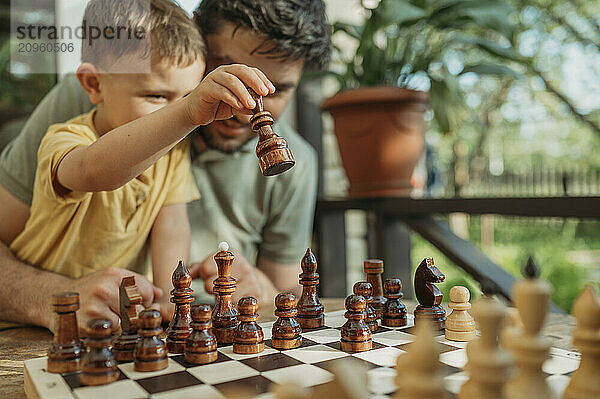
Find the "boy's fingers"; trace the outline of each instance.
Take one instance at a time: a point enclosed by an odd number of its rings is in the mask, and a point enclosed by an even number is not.
[[[262,72],[258,73],[256,68],[251,68],[247,66],[243,65],[230,65],[227,72],[234,75],[239,79],[247,86],[251,87],[257,94],[264,96],[268,95],[270,91],[267,84],[263,81],[269,81],[268,79]]]
[[[252,68],[255,72],[267,87],[269,89],[269,93],[271,94],[275,92],[276,90],[275,86],[273,84],[268,78],[261,70],[257,68]]]
[[[231,90],[225,85],[215,80],[215,82],[219,84],[218,90],[220,91],[218,95],[219,99],[234,109],[243,109],[247,107],[240,101],[238,96]]]
[[[237,100],[243,104],[243,107],[253,109],[256,105],[255,100],[253,99],[245,85],[240,78],[236,75],[228,72],[221,74],[217,74],[213,79],[219,84],[233,93]]]

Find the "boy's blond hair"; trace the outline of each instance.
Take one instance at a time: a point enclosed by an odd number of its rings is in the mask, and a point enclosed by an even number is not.
[[[177,3],[171,0],[91,0],[86,7],[84,15],[84,24],[91,33],[92,27],[97,27],[100,37],[95,38],[90,34],[82,40],[82,61],[97,65],[101,65],[115,62],[119,57],[132,52],[140,51],[141,57],[146,58],[152,54],[161,59],[167,60],[170,64],[186,68],[199,58],[205,56],[205,43],[195,23]]]

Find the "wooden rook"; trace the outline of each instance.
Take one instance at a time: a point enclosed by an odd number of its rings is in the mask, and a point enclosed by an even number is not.
[[[219,243],[219,251],[214,257],[218,271],[218,278],[213,281],[214,286],[213,290],[216,295],[216,301],[212,315],[213,331],[219,344],[233,344],[235,331],[238,324],[238,313],[232,301],[232,295],[236,290],[236,280],[231,275],[231,269],[234,258],[233,253],[229,251],[229,245],[225,242]]]
[[[254,354],[262,352],[265,348],[263,329],[257,324],[258,316],[257,312],[258,308],[258,301],[252,297],[244,297],[239,300],[238,305],[240,323],[235,330],[235,336],[233,346],[234,353],[243,354]]]
[[[301,333],[302,329],[295,317],[298,312],[296,306],[296,297],[291,293],[279,293],[275,299],[275,307],[276,305],[275,315],[279,317],[277,321],[273,324],[272,331],[271,346],[276,349],[283,350],[296,348],[300,346],[302,341]]]
[[[137,326],[138,319],[137,306],[141,306],[143,301],[140,291],[135,282],[135,276],[131,275],[123,278],[119,288],[119,302],[121,325],[121,333],[114,343],[112,350],[117,362],[122,362],[133,361],[133,354],[139,335],[137,334],[138,324]]]
[[[172,275],[172,283],[174,288],[171,292],[171,302],[175,303],[175,312],[166,332],[167,334],[166,343],[169,353],[184,353],[185,341],[192,331],[191,324],[190,305],[194,300],[193,295],[193,290],[190,288],[192,280],[190,272],[180,260]]]
[[[381,276],[384,270],[384,265],[382,260],[378,259],[370,259],[364,261],[364,272],[366,275],[366,279],[372,286],[373,301],[371,305],[376,312],[378,320],[382,317],[383,307],[387,299],[383,296],[382,281]]]
[[[407,325],[407,311],[405,305],[399,300],[403,297],[401,280],[397,278],[387,278],[384,282],[384,287],[385,297],[387,300],[384,305],[382,312],[382,325],[392,327],[401,327]]]
[[[119,371],[117,367],[117,362],[110,348],[112,337],[112,323],[108,320],[95,319],[89,322],[87,328],[87,335],[86,344],[87,352],[83,355],[81,369],[80,382],[84,385],[104,385],[118,380],[119,376]]]
[[[345,315],[347,322],[342,326],[341,333],[341,350],[349,352],[360,352],[367,351],[372,349],[372,335],[369,327],[365,322],[367,301],[362,296],[356,295],[351,295],[346,298],[345,303],[346,311]]]
[[[353,287],[353,293],[364,297],[366,302],[366,313],[365,322],[369,327],[372,332],[376,332],[378,328],[377,315],[375,311],[372,306],[373,299],[372,292],[372,285],[367,282],[356,282]]]
[[[433,258],[430,257],[423,260],[418,267],[415,273],[414,286],[417,299],[419,303],[414,311],[415,321],[416,325],[419,320],[426,319],[431,320],[435,328],[442,331],[445,327],[446,313],[441,305],[442,299],[442,292],[433,284],[443,282],[445,277],[434,264]]]
[[[134,367],[135,371],[145,372],[156,371],[164,369],[168,366],[167,351],[165,342],[158,336],[164,332],[161,327],[162,319],[159,311],[154,309],[146,309],[139,313],[139,327],[138,334],[141,336],[136,345],[134,353]]]
[[[192,325],[192,331],[185,342],[185,358],[187,362],[194,364],[205,364],[213,362],[218,359],[217,346],[217,340],[212,331],[212,325],[211,318],[212,314],[210,305],[206,304],[192,305],[191,311]]]
[[[303,272],[299,275],[300,279],[299,283],[303,286],[301,296],[298,302],[298,314],[297,319],[303,330],[318,328],[324,326],[324,308],[320,300],[317,295],[316,287],[319,283],[319,274],[316,272],[317,268],[317,260],[310,248],[308,248],[301,262],[301,267]]]
[[[63,292],[52,296],[55,318],[55,330],[54,341],[48,352],[47,371],[53,373],[63,373],[77,371],[80,369],[80,361],[82,349],[82,344],[79,338],[76,312],[79,308],[79,294],[74,292]]]
[[[450,302],[448,305],[453,310],[447,317],[445,324],[445,338],[449,340],[464,342],[468,342],[475,338],[475,334],[476,328],[474,319],[468,312],[471,307],[470,301],[470,292],[466,287],[460,286],[453,286],[449,292]]]

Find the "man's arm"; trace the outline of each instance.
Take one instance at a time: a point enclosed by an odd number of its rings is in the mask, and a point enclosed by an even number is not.
[[[0,241],[7,246],[11,243],[18,234],[22,231],[29,216],[30,209],[29,205],[23,202],[14,196],[1,185],[0,186],[0,203],[3,204],[0,208],[0,218],[3,222],[0,228]]]

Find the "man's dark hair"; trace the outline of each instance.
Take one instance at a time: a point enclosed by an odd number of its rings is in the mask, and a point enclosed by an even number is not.
[[[304,60],[307,66],[322,70],[328,66],[331,50],[331,28],[327,20],[325,12],[325,6],[322,0],[202,0],[196,12],[196,21],[204,35],[218,32],[224,22],[233,23],[236,29],[245,28],[265,36],[266,40],[262,43],[258,43],[255,51],[259,54],[271,55],[277,59]]]

